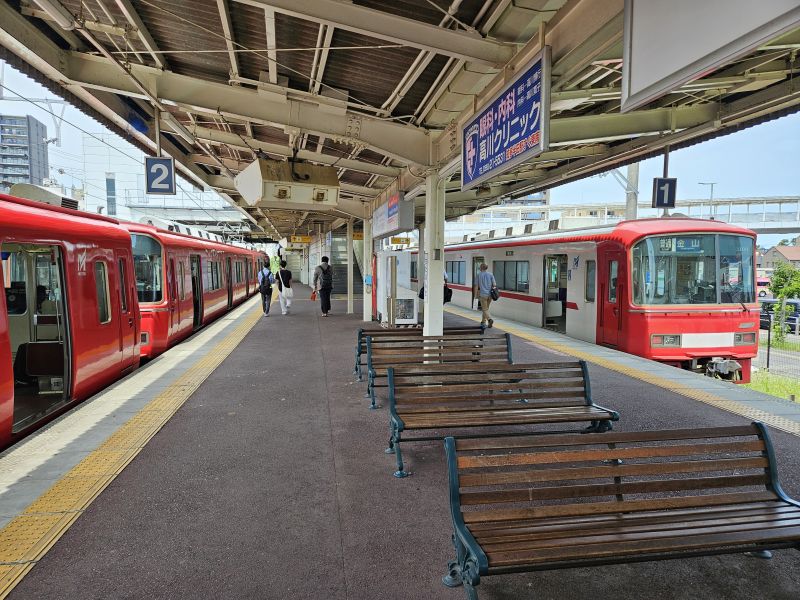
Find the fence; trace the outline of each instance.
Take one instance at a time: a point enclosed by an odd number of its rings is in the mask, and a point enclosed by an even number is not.
[[[767,370],[772,374],[800,380],[800,335],[793,332],[787,333],[783,339],[778,339],[771,327],[760,331],[758,356],[753,360],[753,365],[758,368]]]

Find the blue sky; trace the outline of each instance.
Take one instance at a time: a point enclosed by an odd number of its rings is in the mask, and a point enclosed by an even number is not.
[[[698,182],[715,182],[714,198],[757,196],[800,195],[800,178],[798,174],[798,159],[800,155],[800,114],[796,114],[670,153],[669,176],[678,178],[677,197],[679,206],[681,199],[708,198],[710,189]],[[624,191],[614,178],[608,175],[591,177],[553,189],[551,195],[553,204],[624,202]],[[83,133],[65,122],[62,127],[62,147],[50,146],[50,162],[53,167],[66,169],[64,174],[53,173],[61,183],[80,185],[83,163],[81,155]],[[54,97],[45,88],[6,65],[4,71],[3,85],[28,98]],[[49,137],[54,137],[52,117],[46,112],[26,102],[8,102],[0,100],[0,113],[33,115],[47,125]],[[640,198],[649,198],[653,177],[660,176],[663,162],[660,157],[642,162],[640,169]],[[64,116],[64,120],[92,133],[108,132],[98,123],[68,104]],[[127,154],[136,154],[135,148],[120,138],[117,148]],[[761,236],[760,242],[771,245],[784,236]],[[5,97],[14,97],[10,92],[3,90]]]

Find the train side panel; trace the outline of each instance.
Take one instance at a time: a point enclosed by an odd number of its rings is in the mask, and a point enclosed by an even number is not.
[[[13,420],[14,378],[5,374],[12,372],[12,365],[11,342],[9,334],[9,326],[7,316],[7,310],[5,294],[1,294],[0,299],[0,369],[4,374],[0,380],[0,448],[9,436],[12,428]],[[0,281],[5,281],[2,261],[0,261]]]

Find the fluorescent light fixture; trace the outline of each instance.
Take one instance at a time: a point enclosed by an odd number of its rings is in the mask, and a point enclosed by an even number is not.
[[[58,26],[65,30],[72,30],[76,28],[76,22],[74,16],[57,0],[34,0],[34,2],[52,18]]]
[[[193,145],[197,143],[197,138],[169,112],[162,113],[163,120],[167,122],[172,130],[189,144]]]

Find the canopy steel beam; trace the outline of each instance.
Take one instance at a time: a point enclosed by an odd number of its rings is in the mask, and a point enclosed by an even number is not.
[[[335,0],[236,0],[242,3],[257,7],[270,9],[295,17],[335,26],[342,29],[416,48],[498,67],[510,60],[514,53],[513,46],[485,39],[471,34],[447,30],[412,19],[396,16],[385,12]]]
[[[201,127],[191,128],[192,134],[199,139],[243,149],[259,149],[267,153],[284,157],[292,157],[292,150],[287,146],[265,142],[253,138],[219,130]],[[355,171],[395,178],[399,176],[401,169],[362,161],[348,159],[306,150],[300,150],[297,155],[298,159],[329,165],[333,165]]]
[[[107,58],[74,53],[57,52],[48,56],[48,62],[63,65],[58,76],[52,78],[62,81],[66,78],[72,84],[113,92],[124,96],[149,99],[128,75],[132,76],[162,102],[210,115],[223,115],[234,119],[299,130],[363,145],[407,163],[427,165],[429,158],[429,133],[417,127],[395,123],[348,111],[343,114],[330,114],[323,105],[286,98],[278,99],[274,94],[266,95],[254,90],[206,81],[141,65],[130,65],[128,73],[116,68]]]
[[[239,76],[238,60],[233,39],[233,31],[229,8],[228,4],[228,0],[217,0],[218,9],[228,52],[231,68],[230,70],[231,78],[235,78]]]
[[[133,6],[130,0],[116,0],[116,4],[123,13],[130,24],[136,28],[136,33],[143,44],[159,68],[166,68],[166,62],[162,59],[157,45]]]
[[[266,38],[267,46],[268,70],[269,82],[273,84],[278,84],[277,58],[276,47],[275,12],[273,9],[266,7],[264,9]]]

